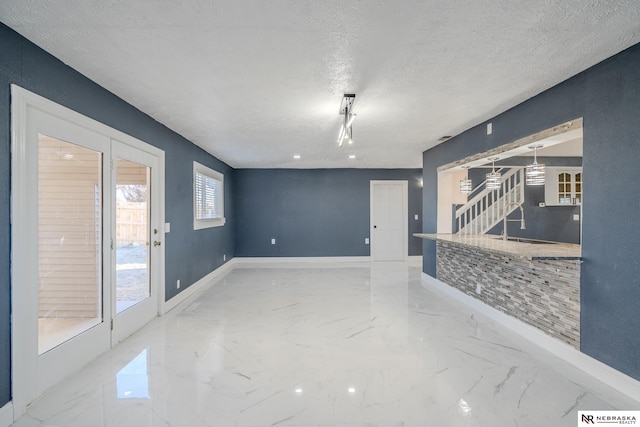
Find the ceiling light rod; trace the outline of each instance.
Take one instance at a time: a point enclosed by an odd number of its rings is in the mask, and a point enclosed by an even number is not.
[[[355,94],[344,94],[340,107],[339,114],[344,115],[344,119],[339,133],[338,142],[340,148],[346,139],[350,145],[352,142],[352,130],[351,126],[355,118],[355,114],[352,113],[353,107],[355,100]]]
[[[347,128],[350,128],[356,116],[355,114],[351,113],[347,116],[349,116],[349,121],[347,123]]]

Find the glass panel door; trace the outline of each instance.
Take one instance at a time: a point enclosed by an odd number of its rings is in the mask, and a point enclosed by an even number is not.
[[[150,297],[149,250],[150,235],[149,216],[149,188],[150,168],[132,161],[121,159],[116,159],[116,228],[115,232],[116,284],[116,315]]]
[[[164,154],[161,150],[118,132],[16,86],[12,86],[12,117],[13,143],[11,156],[12,282],[19,285],[12,288],[12,398],[14,414],[23,415],[28,405],[48,390],[158,315],[163,288],[163,265],[164,175]],[[122,137],[123,143],[108,135],[113,132]],[[125,227],[116,235],[116,223]],[[154,245],[148,245],[152,235]]]
[[[49,136],[38,133],[37,193],[38,249],[38,315],[38,355],[43,354],[100,323],[103,317],[102,286],[102,153]]]
[[[111,155],[113,167],[112,182],[112,220],[111,224],[113,237],[112,260],[113,293],[112,314],[113,325],[111,333],[112,345],[121,341],[141,327],[158,314],[159,286],[161,274],[162,238],[163,234],[160,225],[159,187],[156,183],[161,182],[159,176],[159,157],[148,151],[111,139]]]

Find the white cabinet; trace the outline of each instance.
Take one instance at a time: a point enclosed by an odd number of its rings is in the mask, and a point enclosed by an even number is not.
[[[581,205],[583,198],[583,173],[581,167],[546,167],[545,178],[545,205],[550,206]]]

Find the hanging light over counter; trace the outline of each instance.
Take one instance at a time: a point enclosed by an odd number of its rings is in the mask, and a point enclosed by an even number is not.
[[[545,165],[537,163],[537,149],[542,148],[542,144],[528,147],[528,148],[534,150],[534,160],[532,164],[527,166],[525,174],[525,180],[527,185],[536,186],[540,186],[545,184]]]
[[[500,188],[501,184],[501,173],[495,170],[495,161],[499,159],[499,157],[492,157],[487,159],[492,162],[492,172],[486,174],[486,188],[490,190],[496,190]]]
[[[462,166],[467,172],[467,174],[464,179],[463,179],[459,181],[460,189],[460,193],[466,195],[470,194],[472,191],[472,182],[468,177],[468,172],[469,166]]]

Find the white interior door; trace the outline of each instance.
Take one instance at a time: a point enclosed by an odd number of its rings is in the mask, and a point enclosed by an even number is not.
[[[373,261],[390,261],[407,260],[408,244],[407,238],[408,232],[407,216],[408,212],[408,181],[371,181],[370,185],[371,211],[371,255]]]
[[[163,294],[163,233],[159,225],[163,223],[163,152],[22,89],[13,86],[12,94],[12,376],[14,417],[22,415],[28,405],[50,388],[94,359],[158,314]],[[139,236],[130,230],[117,235],[118,216],[132,206],[138,208],[144,218],[134,218]],[[131,191],[140,193],[136,203],[120,206],[117,195],[122,185],[129,185]],[[120,262],[118,243],[141,249],[124,257],[127,262]],[[118,285],[134,283],[138,279],[143,284],[122,296]],[[131,140],[126,144],[110,138],[109,131]]]

